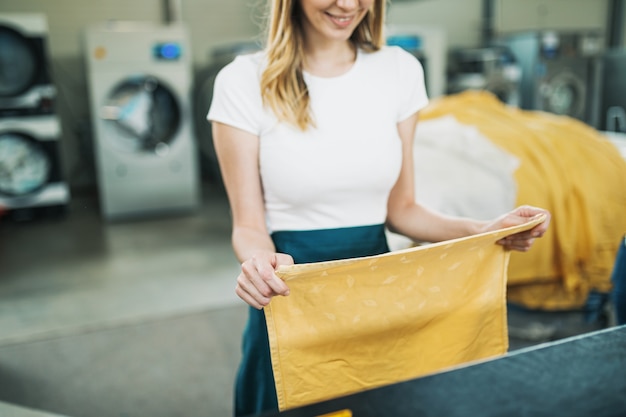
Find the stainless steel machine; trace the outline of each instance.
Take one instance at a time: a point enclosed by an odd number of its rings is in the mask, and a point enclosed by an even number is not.
[[[626,133],[626,50],[616,48],[606,52],[602,58],[602,97],[600,110],[601,128],[606,131]]]
[[[597,126],[597,111],[600,95],[600,85],[597,70],[597,63],[604,46],[604,35],[596,31],[534,31],[504,35],[497,42],[510,48],[522,70],[520,104],[523,109],[541,110],[561,115],[566,115],[583,121],[593,126]]]
[[[31,211],[42,208],[53,209],[57,212],[62,212],[69,200],[70,195],[68,186],[63,178],[59,163],[59,153],[58,140],[60,133],[60,125],[57,117],[53,115],[41,115],[5,118],[0,118],[0,206],[13,212],[14,217],[20,219],[29,219],[35,216]]]
[[[0,13],[0,206],[9,211],[12,218],[20,220],[29,220],[44,212],[63,213],[70,199],[69,187],[63,178],[61,166],[60,149],[62,134],[60,121],[55,109],[56,88],[51,76],[48,52],[48,29],[46,15],[39,13]]]
[[[510,49],[504,46],[495,46],[480,48],[464,48],[451,51],[449,62],[449,74],[447,90],[450,95],[467,90],[482,90],[491,92],[499,98],[502,102],[512,106],[520,106],[520,93],[521,69]]]
[[[46,15],[39,13],[0,13],[0,117],[43,114],[52,114],[54,101],[56,97],[56,89],[50,75],[50,69],[48,57],[48,29]]]

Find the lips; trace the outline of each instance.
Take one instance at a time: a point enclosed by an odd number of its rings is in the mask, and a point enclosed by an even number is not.
[[[355,18],[355,16],[343,16],[333,15],[329,13],[327,13],[327,15],[332,22],[336,25],[340,27],[345,27],[350,26],[350,25],[353,21]]]

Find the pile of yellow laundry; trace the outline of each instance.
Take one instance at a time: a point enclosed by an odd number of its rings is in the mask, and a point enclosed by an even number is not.
[[[549,232],[527,253],[513,253],[510,260],[508,291],[509,301],[531,308],[550,310],[577,308],[583,305],[591,289],[606,292],[611,290],[610,275],[621,238],[626,232],[626,162],[616,147],[600,132],[573,118],[536,111],[523,110],[505,105],[490,93],[472,91],[435,99],[421,114],[422,121],[452,116],[461,123],[474,126],[497,146],[519,159],[520,163],[514,174],[517,187],[517,205],[528,204],[546,208],[552,212],[552,220]]]

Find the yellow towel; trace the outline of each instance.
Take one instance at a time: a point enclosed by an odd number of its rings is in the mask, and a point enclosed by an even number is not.
[[[520,165],[515,174],[518,192],[517,205],[529,204],[547,209],[553,214],[549,232],[527,253],[513,253],[510,259],[508,300],[532,308],[551,310],[577,308],[583,305],[591,288],[605,293],[611,290],[610,275],[621,237],[626,231],[626,162],[614,145],[593,128],[573,118],[536,111],[528,111],[504,105],[491,93],[470,91],[437,99],[420,113],[420,119],[425,120],[453,115],[459,122],[475,126],[499,147],[520,159]]]
[[[503,237],[532,227],[545,220],[545,216],[539,216],[526,224],[497,231],[376,256],[328,262],[295,265],[278,269],[277,274],[289,284],[291,292],[288,297],[274,297],[265,310],[272,361],[279,406],[282,410],[428,374],[457,365],[503,354],[508,348],[505,293],[509,252],[495,242]]]

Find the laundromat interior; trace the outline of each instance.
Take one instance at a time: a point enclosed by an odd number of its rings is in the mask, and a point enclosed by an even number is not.
[[[234,384],[248,307],[234,292],[240,265],[231,247],[231,216],[207,119],[216,73],[238,55],[260,51],[267,0],[1,0],[0,5],[0,417],[207,417],[232,415]],[[549,235],[527,253],[511,254],[506,291],[508,354],[620,327],[613,296],[618,251],[626,244],[626,8],[623,0],[389,0],[385,25],[387,43],[407,49],[422,63],[430,102],[419,120],[415,143],[416,200],[448,214],[490,219],[523,203],[542,205],[553,214]],[[405,250],[415,243],[388,232],[391,250]],[[500,415],[495,408],[483,415]]]

